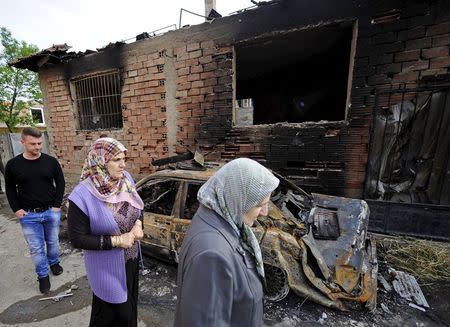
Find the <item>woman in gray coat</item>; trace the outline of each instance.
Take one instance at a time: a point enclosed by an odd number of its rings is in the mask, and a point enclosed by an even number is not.
[[[263,296],[264,270],[261,252],[258,242],[250,227],[259,215],[267,215],[271,192],[278,186],[279,180],[268,170],[252,159],[240,158],[226,164],[202,186],[198,193],[198,199],[201,204],[186,235],[181,248],[177,282],[178,283],[175,327],[206,326],[243,326],[247,327],[263,325]]]

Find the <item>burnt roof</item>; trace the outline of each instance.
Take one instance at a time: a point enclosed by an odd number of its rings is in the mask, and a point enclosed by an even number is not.
[[[126,43],[122,40],[117,42],[108,44],[108,45],[102,48],[98,48],[97,51],[91,50],[87,50],[84,52],[67,52],[72,47],[65,43],[63,44],[58,44],[27,57],[22,57],[8,63],[11,66],[22,69],[27,69],[36,72],[42,67],[71,61],[73,59],[79,58],[93,53],[97,53],[112,48],[121,46]],[[272,0],[268,1],[253,2],[253,6],[236,11],[235,14],[241,14],[248,11],[250,9],[256,9],[260,7],[264,7],[270,4],[275,4],[284,0]],[[157,36],[154,32],[153,34],[144,32],[136,36],[136,40],[147,38],[151,36]],[[216,12],[210,17],[214,19],[222,17],[221,15]]]
[[[8,63],[11,66],[21,69],[27,69],[36,72],[42,67],[45,66],[67,62],[75,58],[83,57],[83,56],[102,51],[109,48],[121,46],[125,42],[114,42],[116,43],[111,43],[104,47],[96,50],[98,51],[91,50],[87,50],[84,52],[67,52],[72,47],[65,43],[63,44],[56,44],[49,48],[40,51],[34,54],[27,57],[22,57]]]

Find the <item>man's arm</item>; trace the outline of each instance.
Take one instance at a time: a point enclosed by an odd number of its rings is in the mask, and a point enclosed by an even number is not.
[[[7,162],[5,169],[5,188],[8,201],[11,208],[14,212],[16,212],[21,209],[20,203],[17,192],[17,186],[16,179],[14,175],[14,174],[12,165],[11,160]]]
[[[56,193],[55,200],[53,206],[53,207],[58,208],[62,207],[61,206],[64,194],[65,185],[65,181],[62,169],[59,163],[55,158],[55,175],[54,177],[56,189]]]

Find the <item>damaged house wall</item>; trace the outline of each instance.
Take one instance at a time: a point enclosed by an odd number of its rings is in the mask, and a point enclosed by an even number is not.
[[[152,171],[151,160],[199,148],[209,160],[227,160],[241,156],[253,158],[291,178],[311,191],[355,197],[363,195],[373,110],[376,91],[404,84],[415,87],[424,76],[447,74],[449,66],[450,22],[448,5],[443,1],[339,1],[320,1],[274,1],[255,9],[202,24],[169,32],[157,37],[145,38],[130,44],[116,43],[94,53],[87,53],[54,63],[40,63],[38,70],[45,100],[48,128],[55,151],[69,180],[77,181],[90,142],[105,132],[123,142],[128,147],[132,174],[141,176]],[[121,87],[120,104],[123,127],[103,130],[80,130],[73,83],[76,79],[113,71],[118,72]],[[85,98],[86,106],[95,107],[94,99]],[[91,88],[102,88],[101,79]],[[243,103],[252,105],[244,108]]]

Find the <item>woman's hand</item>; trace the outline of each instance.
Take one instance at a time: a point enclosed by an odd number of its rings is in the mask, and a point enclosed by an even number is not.
[[[142,240],[144,236],[144,234],[142,228],[142,222],[139,220],[137,220],[135,224],[131,230],[130,233],[134,234],[135,240]]]
[[[134,234],[130,232],[129,233],[125,233],[119,236],[112,236],[111,240],[113,247],[119,247],[127,249],[132,247],[134,243],[135,239]]]

